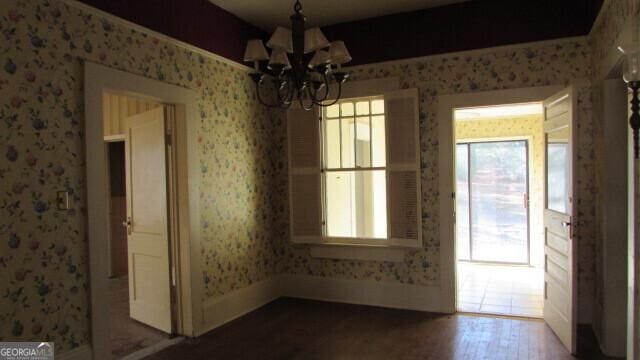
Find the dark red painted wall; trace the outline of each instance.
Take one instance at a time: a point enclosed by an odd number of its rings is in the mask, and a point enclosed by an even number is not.
[[[253,38],[260,38],[264,39],[268,36],[265,32],[205,0],[79,0],[84,3],[140,25],[238,62],[242,62],[246,40]]]
[[[602,4],[602,0],[473,0],[468,2],[408,13],[387,16],[324,27],[323,31],[330,40],[344,40],[353,58],[352,65],[407,58],[496,46],[584,35],[588,34]],[[314,14],[305,14],[310,18]]]
[[[496,46],[584,35],[589,31],[604,0],[472,0],[464,3],[322,27],[329,40],[345,40],[353,58],[352,65],[415,57]],[[205,0],[79,0],[87,4],[151,29],[241,63],[246,41],[252,38],[268,39],[269,34]],[[311,19],[314,14],[304,14]]]

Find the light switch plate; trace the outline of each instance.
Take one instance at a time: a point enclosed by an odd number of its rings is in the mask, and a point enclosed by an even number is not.
[[[57,194],[57,200],[56,198],[57,208],[60,210],[69,210],[70,206],[69,199],[69,192],[67,191],[58,191]]]

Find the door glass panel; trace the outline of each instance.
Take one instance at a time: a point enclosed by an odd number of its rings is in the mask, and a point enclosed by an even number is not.
[[[546,190],[547,198],[546,200],[548,209],[563,213],[567,213],[569,208],[569,196],[570,172],[568,155],[569,127],[547,133],[546,138],[546,153],[547,179]]]
[[[470,260],[470,244],[469,221],[469,176],[468,151],[468,144],[458,144],[456,147],[456,228],[457,255],[458,260]]]
[[[469,145],[469,178],[471,182],[470,190],[471,244],[471,259],[475,261],[507,262],[512,263],[528,263],[528,211],[525,206],[524,197],[527,192],[528,171],[527,146],[526,141],[505,141],[501,142],[474,143]]]

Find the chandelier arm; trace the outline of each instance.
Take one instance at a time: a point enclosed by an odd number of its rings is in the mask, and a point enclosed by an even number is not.
[[[262,80],[256,82],[256,92],[259,102],[265,106],[272,108],[276,108],[280,107],[280,104],[276,103],[277,104],[270,104],[265,101],[262,97],[260,91],[260,85],[262,82]]]
[[[308,93],[311,99],[314,103],[316,102],[317,90],[314,84],[312,84],[308,90]]]
[[[318,91],[314,86],[311,92],[313,103],[317,105],[321,105],[322,102],[326,100],[329,94],[329,82],[326,73],[324,75],[324,88],[325,86],[324,94],[320,99],[318,96]]]
[[[293,102],[288,102],[290,103],[284,104],[283,106],[279,107],[284,110],[287,110],[292,106]]]
[[[338,82],[338,92],[336,97],[332,102],[328,103],[319,103],[318,105],[322,107],[327,107],[331,106],[335,104],[340,100],[341,96],[341,87],[342,83]]]
[[[313,99],[311,97],[311,103],[309,107],[305,106],[304,103],[303,97],[303,93],[299,93],[298,99],[301,106],[304,110],[311,110],[315,104],[314,103]],[[307,93],[310,97],[310,91],[307,87]]]
[[[289,104],[290,104],[293,102],[293,98],[294,90],[295,90],[294,83],[291,76],[290,78],[289,76],[287,87],[287,91],[285,99],[286,99],[285,102]]]
[[[291,103],[293,102],[293,98],[296,93],[297,93],[297,89],[292,84],[289,88],[288,96],[287,98],[287,102]]]
[[[293,103],[292,99],[293,97],[293,88],[290,83],[291,82],[288,82],[286,95],[283,100],[280,101],[280,108],[286,110],[290,108]],[[279,96],[280,98],[280,94],[278,94]]]
[[[325,93],[321,101],[319,102],[323,102],[328,98],[330,90],[329,87],[329,81],[328,76],[326,71],[324,74],[325,92]]]
[[[282,86],[277,86],[276,91],[278,103],[278,107],[282,107],[282,105],[288,105],[289,102],[290,104],[290,100],[288,100],[288,101],[282,98],[281,92]],[[285,81],[287,85],[287,96],[290,89],[290,82],[285,80]]]

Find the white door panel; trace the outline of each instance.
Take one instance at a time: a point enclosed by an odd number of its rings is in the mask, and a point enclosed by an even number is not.
[[[130,316],[134,319],[168,333],[172,332],[171,310],[169,241],[167,203],[167,178],[165,132],[165,107],[159,108],[127,118],[126,131],[126,158],[128,235],[129,288]]]
[[[575,129],[575,99],[572,88],[568,88],[544,101],[545,120],[544,124],[545,140],[545,199],[544,216],[545,250],[544,319],[571,353],[576,353],[576,348],[577,297],[576,262],[576,246],[573,236],[574,221],[573,186],[575,175],[574,163]]]

